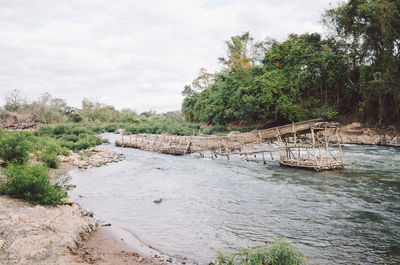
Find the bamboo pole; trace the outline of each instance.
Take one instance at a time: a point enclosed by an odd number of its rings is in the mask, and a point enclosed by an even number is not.
[[[268,142],[268,146],[272,151],[272,147],[271,142]],[[274,160],[272,153],[273,152],[269,152],[270,154],[271,159]]]
[[[344,158],[341,145],[339,136],[338,132],[339,128],[336,128],[336,134],[338,146],[340,154],[342,164],[343,162],[344,164]]]
[[[243,146],[244,150],[244,153],[246,161],[249,161],[247,154],[246,145],[245,146],[244,141],[242,141]]]
[[[314,130],[315,129],[311,128],[312,142],[312,146],[315,160],[317,168],[319,165],[318,160],[316,156],[315,143],[315,139]]]
[[[260,132],[259,131],[260,144],[260,148],[262,148],[262,137]],[[266,164],[264,153],[263,151],[262,154],[263,163]]]
[[[225,148],[226,154],[228,161],[230,159],[229,154],[228,144],[228,140],[226,137],[225,142]]]

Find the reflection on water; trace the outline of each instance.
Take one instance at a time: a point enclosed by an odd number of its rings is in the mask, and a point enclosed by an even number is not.
[[[231,250],[238,247],[259,245],[278,237],[286,237],[307,256],[311,264],[398,264],[400,260],[400,174],[400,148],[348,145],[344,147],[346,162],[352,163],[345,170],[317,172],[280,167],[274,162],[268,164],[248,162],[241,158],[234,158],[229,161],[223,158],[214,159],[202,158],[192,155],[178,157],[133,149],[112,147],[107,147],[126,154],[126,161],[84,171],[72,171],[73,182],[78,186],[70,193],[76,200],[94,211],[97,216],[138,235],[141,240],[162,251],[171,255],[192,258],[204,264],[213,258],[217,249]],[[152,202],[159,198],[164,199],[159,205]]]

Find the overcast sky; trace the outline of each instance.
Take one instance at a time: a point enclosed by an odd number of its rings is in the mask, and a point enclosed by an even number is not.
[[[185,84],[189,84],[195,78],[201,66],[212,72],[220,68],[217,58],[227,54],[224,41],[247,30],[259,41],[268,37],[283,41],[289,33],[324,32],[323,26],[319,23],[322,11],[327,8],[332,0],[153,0],[13,0],[0,0],[0,104],[4,104],[4,95],[12,89],[19,89],[28,100],[36,99],[43,92],[48,92],[55,97],[65,98],[70,105],[79,107],[82,97],[123,108],[132,108],[140,112],[151,109],[161,112],[180,109],[182,99],[181,92]]]

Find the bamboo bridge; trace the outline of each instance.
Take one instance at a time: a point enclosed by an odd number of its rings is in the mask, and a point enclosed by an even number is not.
[[[249,162],[250,157],[260,155],[263,162],[266,163],[269,159],[274,160],[273,154],[279,152],[279,161],[280,165],[284,166],[313,169],[317,171],[332,169],[343,168],[346,163],[344,162],[343,153],[338,132],[339,128],[337,123],[325,122],[320,119],[316,119],[260,130],[256,130],[246,133],[238,133],[232,132],[225,136],[190,136],[139,134],[137,135],[121,135],[121,139],[116,141],[116,145],[122,147],[128,147],[157,152],[176,155],[183,155],[191,153],[197,153],[204,157],[208,152],[213,158],[223,154],[229,160],[231,156],[238,155],[243,156]]]

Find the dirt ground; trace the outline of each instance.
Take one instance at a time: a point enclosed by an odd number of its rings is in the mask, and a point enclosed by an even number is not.
[[[67,205],[52,207],[33,205],[27,202],[5,196],[0,196],[0,265],[22,264],[20,265],[47,264],[69,265],[75,264],[167,264],[163,260],[152,257],[145,257],[136,253],[124,243],[119,241],[108,232],[106,227],[99,226],[91,213],[74,204],[70,199]],[[101,148],[92,148],[93,155],[82,160],[76,155],[65,158],[58,169],[52,170],[50,174],[54,177],[76,167],[85,168],[89,166],[100,166],[107,163],[120,161],[122,157],[117,153]]]
[[[78,248],[70,252],[70,255],[65,255],[59,259],[60,264],[89,264],[108,265],[119,264],[123,265],[134,264],[132,265],[141,264],[147,265],[152,264],[169,264],[153,257],[144,257],[135,252],[131,251],[129,247],[124,242],[113,237],[107,229],[100,226],[98,230],[90,234],[89,238]]]

